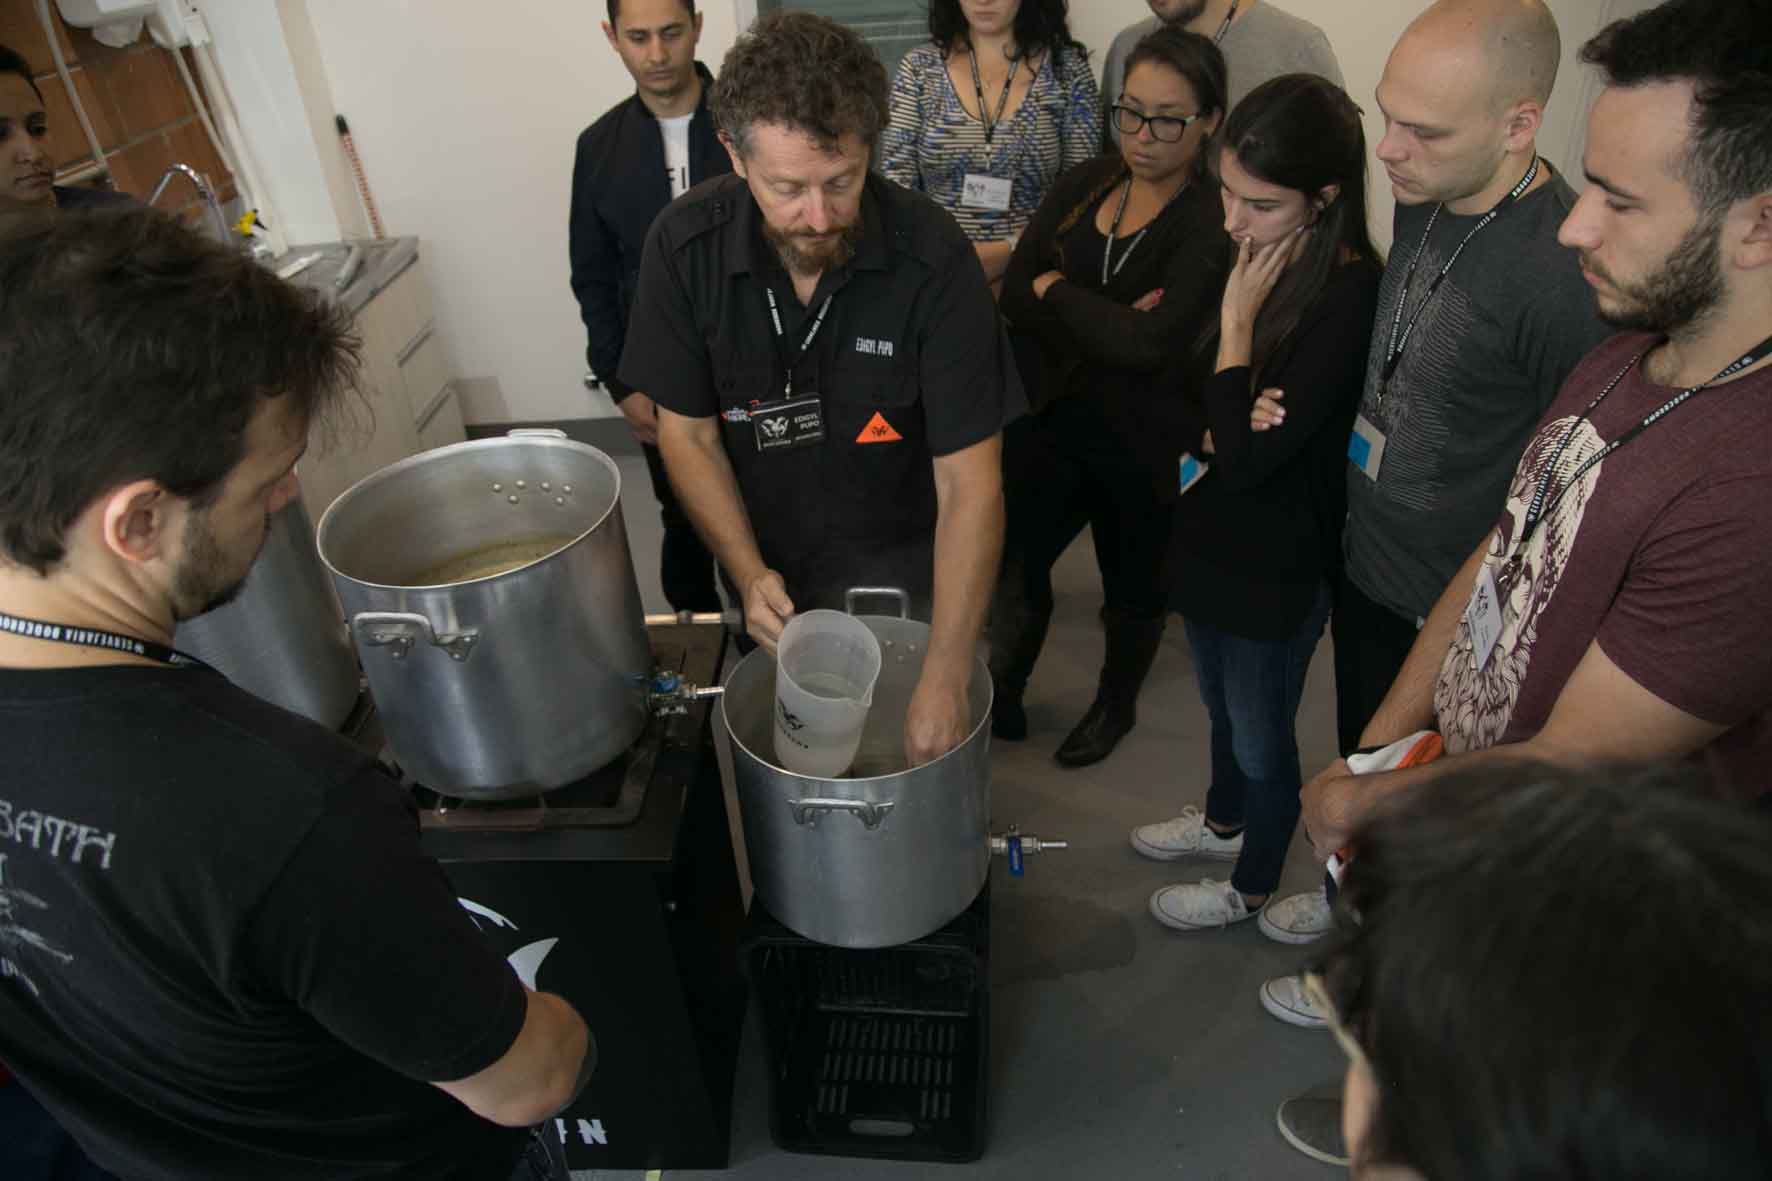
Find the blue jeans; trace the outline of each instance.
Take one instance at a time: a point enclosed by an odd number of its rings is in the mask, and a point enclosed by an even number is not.
[[[1279,884],[1288,847],[1300,815],[1301,771],[1295,733],[1295,718],[1309,665],[1330,611],[1330,591],[1325,584],[1300,628],[1284,640],[1253,640],[1183,618],[1201,692],[1211,723],[1211,783],[1206,802],[1206,818],[1221,827],[1245,826],[1243,848],[1230,879],[1233,887],[1246,894],[1270,894]]]

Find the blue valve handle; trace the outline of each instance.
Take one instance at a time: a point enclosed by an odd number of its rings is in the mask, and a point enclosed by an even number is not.
[[[1010,875],[1014,877],[1022,877],[1024,869],[1022,847],[1022,838],[1017,834],[1010,834],[1007,839],[1007,852]]]

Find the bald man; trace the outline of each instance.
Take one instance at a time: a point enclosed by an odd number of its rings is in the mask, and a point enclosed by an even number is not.
[[[1541,0],[1440,0],[1409,26],[1391,55],[1375,95],[1388,127],[1377,149],[1398,203],[1361,412],[1348,457],[1349,516],[1334,628],[1340,742],[1344,753],[1358,748],[1360,735],[1400,669],[1422,621],[1493,518],[1528,433],[1576,363],[1606,335],[1574,255],[1555,238],[1576,197],[1551,162],[1538,156],[1535,141],[1557,73],[1561,45],[1555,21]],[[1327,908],[1313,902],[1307,914],[1273,916],[1290,941],[1326,930]]]

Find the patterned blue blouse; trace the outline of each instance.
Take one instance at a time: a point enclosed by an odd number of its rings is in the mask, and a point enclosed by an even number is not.
[[[986,145],[982,123],[965,110],[949,76],[942,50],[926,43],[907,53],[898,66],[891,97],[889,125],[881,137],[880,172],[902,185],[926,193],[955,216],[965,233],[974,241],[1000,241],[1024,229],[1055,177],[1098,153],[1102,139],[1098,87],[1084,51],[1068,46],[1058,53],[1064,81],[1054,71],[1054,55],[1048,52],[1024,101]],[[1013,187],[1008,211],[960,207],[964,178],[969,173],[1012,178]],[[994,111],[994,93],[986,101]]]

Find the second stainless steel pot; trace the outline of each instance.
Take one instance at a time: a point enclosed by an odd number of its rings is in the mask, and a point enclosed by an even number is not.
[[[908,943],[942,927],[970,906],[987,878],[991,854],[989,754],[990,674],[982,661],[975,661],[968,694],[968,736],[960,746],[930,763],[907,769],[903,752],[904,719],[927,653],[929,626],[903,617],[904,594],[897,590],[898,616],[859,616],[880,641],[884,660],[851,778],[824,779],[798,775],[774,764],[775,665],[774,657],[760,649],[748,654],[729,674],[718,714],[731,739],[733,765],[754,889],[770,914],[803,937],[855,949]]]

